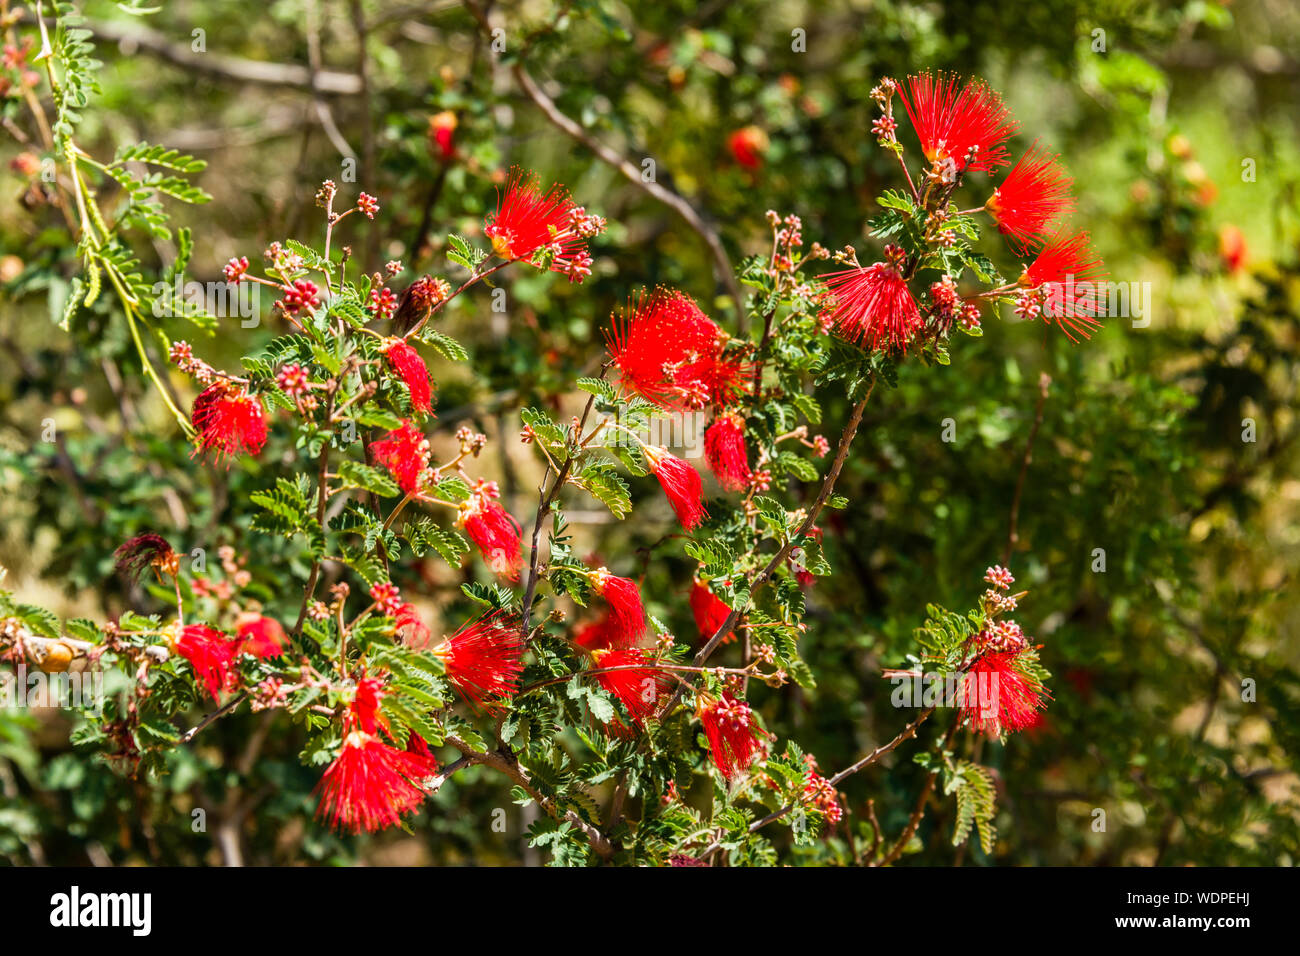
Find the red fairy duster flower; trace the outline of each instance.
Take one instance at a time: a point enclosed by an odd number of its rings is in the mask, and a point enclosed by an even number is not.
[[[1021,286],[1035,293],[1045,321],[1053,319],[1072,342],[1078,342],[1077,336],[1087,339],[1091,330],[1102,327],[1096,316],[1102,315],[1107,276],[1102,260],[1092,247],[1085,231],[1072,236],[1058,235],[1053,237],[1024,271],[1019,281]]]
[[[1007,164],[1005,141],[1019,128],[998,94],[978,80],[961,81],[953,75],[933,75],[926,73],[908,77],[899,89],[904,106],[926,156],[932,163],[951,160],[957,171],[973,170],[987,172]],[[971,149],[976,149],[975,158],[967,165]]]
[[[223,380],[219,380],[210,385],[196,397],[192,409],[192,422],[198,433],[199,444],[194,454],[212,451],[217,459],[232,458],[246,451],[253,455],[259,454],[267,439],[267,427],[261,403],[244,390]]]
[[[511,581],[517,581],[522,564],[522,527],[496,500],[497,493],[493,484],[481,484],[459,507],[457,524],[466,531],[494,572]]]
[[[417,649],[422,649],[428,646],[431,636],[430,630],[421,619],[415,606],[408,602],[401,604],[394,615],[396,621],[395,630],[400,639],[408,646]]]
[[[202,624],[184,626],[172,644],[173,650],[189,662],[196,681],[213,700],[217,699],[221,691],[231,682],[233,665],[239,650],[239,643],[229,639],[220,630]]]
[[[1023,730],[1037,724],[1039,710],[1045,706],[1047,691],[1036,677],[1018,666],[1018,659],[1024,650],[984,654],[973,663],[963,680],[961,699],[962,712],[976,730],[995,736],[1005,731]]]
[[[866,268],[854,268],[826,275],[822,278],[834,302],[823,314],[845,339],[870,349],[904,350],[914,334],[922,325],[918,307],[903,277],[895,266],[881,262]]]
[[[647,625],[646,616],[638,588],[634,581],[611,574],[607,569],[601,568],[595,571],[591,580],[596,593],[603,597],[609,606],[611,642],[622,646],[634,644],[645,632]]]
[[[373,443],[370,447],[375,461],[385,467],[392,475],[404,492],[412,495],[418,492],[429,463],[429,443],[420,430],[411,420],[404,419],[400,427],[390,432],[382,439]]]
[[[693,615],[703,643],[707,643],[715,635],[730,613],[732,609],[713,592],[707,585],[697,580],[693,582],[689,600]],[[737,639],[734,630],[722,642],[729,643]]]
[[[717,699],[702,697],[698,711],[709,746],[712,759],[721,773],[729,780],[745,770],[764,753],[763,738],[768,736],[758,723],[749,705],[725,692]]]
[[[591,650],[607,649],[615,645],[618,641],[618,634],[616,625],[611,614],[607,611],[598,618],[585,623],[576,628],[572,638],[573,642],[584,649]]]
[[[752,477],[744,435],[746,430],[744,420],[738,413],[727,411],[720,414],[705,432],[704,445],[706,461],[723,488],[732,491],[745,490],[749,485]]]
[[[565,187],[556,183],[543,192],[537,175],[514,169],[503,194],[499,194],[497,209],[488,216],[484,232],[491,240],[494,253],[504,259],[532,259],[539,251],[546,250],[550,257],[548,267],[551,271],[567,274],[571,279],[580,276],[584,270],[589,273],[590,259],[584,225],[585,213],[572,199]]]
[[[380,701],[384,695],[383,682],[377,677],[364,677],[358,681],[353,699],[349,705],[349,713],[345,723],[368,734],[375,734],[380,727],[387,731],[387,723],[379,713]]]
[[[489,698],[510,698],[516,693],[523,666],[520,660],[525,649],[525,643],[517,628],[508,624],[499,610],[468,624],[432,651],[444,661],[448,677],[466,698],[478,706],[485,707]]]
[[[431,412],[431,388],[427,366],[417,351],[401,338],[391,338],[384,344],[383,351],[393,371],[406,385],[409,390],[412,407],[419,411],[427,414]]]
[[[115,568],[127,581],[136,582],[146,567],[153,567],[158,574],[167,574],[174,577],[179,572],[179,558],[166,540],[161,535],[151,532],[145,532],[130,539],[114,551]]]
[[[346,735],[340,754],[326,770],[317,788],[319,799],[317,818],[327,821],[333,828],[357,833],[361,831],[374,832],[399,823],[403,815],[417,810],[425,798],[425,792],[413,781],[423,777],[421,765],[406,752],[390,746],[371,733],[355,729]]]
[[[427,743],[421,736],[414,731],[409,731],[405,753],[408,771],[412,779],[425,779],[434,776],[438,773],[438,764]]]
[[[595,650],[592,655],[597,668],[603,671],[594,675],[600,686],[620,702],[636,724],[641,725],[654,714],[659,699],[668,688],[669,676],[661,669],[651,666],[650,658],[639,647],[608,650]],[[625,668],[620,670],[604,670],[610,668]]]
[[[735,399],[743,390],[745,366],[742,361],[722,355],[727,336],[685,293],[657,288],[652,294],[640,294],[621,315],[615,315],[606,334],[609,356],[620,372],[622,384],[651,401],[671,410],[697,409],[711,402],[724,404]]]
[[[1071,193],[1073,182],[1057,155],[1039,149],[1036,143],[1010,171],[1002,184],[984,205],[997,222],[999,230],[1007,237],[1010,245],[1023,254],[1028,248],[1041,246],[1045,238],[1046,226],[1073,211],[1074,203]]]
[[[264,659],[278,657],[283,654],[288,645],[288,638],[280,623],[274,619],[262,616],[258,616],[239,625],[237,633],[240,640],[238,651],[245,653]]]
[[[697,527],[709,514],[702,501],[702,481],[697,470],[684,461],[668,453],[666,449],[658,446],[645,446],[644,451],[646,460],[662,487],[679,521],[685,530],[690,531]]]

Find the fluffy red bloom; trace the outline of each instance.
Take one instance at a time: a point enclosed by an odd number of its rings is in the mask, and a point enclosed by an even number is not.
[[[422,779],[436,775],[438,771],[438,764],[427,743],[421,736],[414,731],[409,731],[406,749],[407,765],[414,779]]]
[[[668,453],[666,449],[658,446],[645,446],[644,451],[646,460],[662,487],[679,521],[686,531],[693,530],[709,515],[702,499],[702,480],[697,470],[684,461]]]
[[[732,609],[723,601],[705,584],[697,580],[693,582],[689,600],[696,625],[700,633],[702,643],[707,643],[717,633]],[[734,630],[721,643],[730,643],[737,638]]]
[[[1088,338],[1090,331],[1102,325],[1096,318],[1103,313],[1107,274],[1102,260],[1092,247],[1087,232],[1081,232],[1071,236],[1059,234],[1052,238],[1034,260],[1025,269],[1019,281],[1020,286],[1037,291],[1041,299],[1041,311],[1045,321],[1054,320],[1071,341],[1078,341],[1077,336]]]
[[[1023,650],[984,654],[972,664],[963,680],[961,699],[962,712],[976,730],[995,736],[1005,731],[1023,730],[1038,724],[1038,711],[1046,705],[1047,691],[1036,677],[1017,668],[1017,659]]]
[[[728,147],[733,157],[739,165],[750,170],[755,170],[761,167],[764,154],[769,144],[768,137],[761,128],[751,125],[734,131],[728,138]]]
[[[418,492],[429,463],[429,443],[418,427],[409,420],[404,420],[399,428],[391,431],[382,439],[373,443],[370,448],[375,461],[385,467],[405,493],[414,494]]]
[[[522,528],[514,518],[506,512],[496,499],[495,489],[490,485],[481,485],[459,507],[457,524],[466,531],[494,572],[511,581],[517,581],[522,565]]]
[[[606,334],[609,357],[620,372],[622,384],[651,401],[671,410],[700,408],[710,403],[726,404],[743,393],[746,363],[722,353],[727,337],[723,330],[700,310],[692,298],[679,291],[657,289],[648,295],[643,293],[620,315],[615,315]]]
[[[871,349],[904,350],[922,323],[917,304],[899,270],[891,264],[880,262],[866,268],[852,268],[822,277],[833,301],[824,314],[845,339]]]
[[[282,626],[275,619],[260,616],[240,624],[237,631],[240,641],[238,649],[240,653],[247,653],[260,658],[272,658],[281,656],[288,645],[288,638]]]
[[[385,355],[393,371],[406,385],[409,390],[412,407],[421,412],[428,414],[432,411],[431,402],[432,394],[427,366],[417,351],[401,338],[388,339],[383,349]]]
[[[192,408],[192,423],[197,430],[199,443],[194,454],[212,451],[217,459],[232,458],[246,451],[253,455],[259,454],[267,439],[267,427],[261,403],[244,390],[219,379],[210,385],[195,398]]]
[[[617,628],[610,613],[607,611],[599,617],[583,624],[575,629],[572,639],[578,646],[588,650],[608,649],[618,643],[618,635]]]
[[[397,634],[406,645],[416,649],[422,649],[428,646],[431,636],[430,630],[423,622],[413,604],[406,602],[400,605],[394,615],[396,621],[395,630]]]
[[[998,94],[978,80],[968,80],[963,84],[957,76],[923,74],[906,78],[899,88],[904,106],[926,156],[931,162],[951,160],[957,171],[969,170],[987,172],[1008,164],[1005,142],[1019,128]],[[967,166],[971,148],[976,149],[975,157]]]
[[[729,780],[748,768],[764,751],[763,738],[769,735],[761,728],[748,704],[724,692],[719,699],[702,697],[698,712],[709,746],[712,759],[721,773]]]
[[[326,770],[316,791],[319,795],[317,817],[338,830],[374,832],[399,823],[403,815],[416,811],[424,800],[425,793],[414,781],[424,777],[422,761],[414,760],[410,754],[386,744],[373,734],[355,730],[347,734],[339,755]]]
[[[1012,247],[1022,254],[1031,247],[1036,248],[1043,244],[1047,225],[1073,211],[1074,203],[1071,193],[1073,182],[1057,155],[1039,149],[1036,144],[1018,161],[985,205]]]
[[[637,584],[632,580],[614,575],[604,568],[600,568],[593,575],[592,582],[595,592],[604,598],[609,608],[609,625],[610,643],[617,646],[633,645],[645,632],[647,627],[646,615]]]
[[[736,413],[727,411],[718,415],[705,433],[704,448],[706,461],[723,488],[732,491],[742,490],[748,487],[752,478],[744,436],[745,432],[744,419]]]
[[[623,648],[608,650],[597,650],[592,653],[597,669],[616,668],[627,668],[622,670],[609,670],[594,675],[598,683],[621,703],[636,724],[643,725],[655,712],[658,701],[668,688],[669,678],[666,672],[653,666],[646,652],[638,648]]]
[[[485,707],[489,698],[510,698],[517,692],[519,675],[524,671],[521,659],[526,645],[517,628],[507,624],[498,610],[488,614],[462,628],[432,651],[444,661],[448,677],[466,698],[478,706]]]
[[[388,730],[387,723],[379,714],[380,701],[384,694],[382,681],[375,677],[364,677],[358,681],[353,699],[349,705],[349,712],[345,722],[348,727],[358,729],[367,734],[374,734],[381,728]]]
[[[232,680],[232,669],[239,650],[239,643],[231,640],[221,631],[202,624],[184,626],[172,646],[174,651],[189,662],[196,681],[214,701],[220,693]]]
[[[586,239],[578,225],[585,213],[572,199],[565,187],[556,183],[543,192],[537,175],[514,169],[503,194],[499,194],[497,209],[488,216],[484,231],[491,241],[494,254],[504,259],[531,259],[539,250],[550,249],[551,256],[548,269],[566,274],[572,278],[579,277],[584,269],[589,272],[590,259]]]

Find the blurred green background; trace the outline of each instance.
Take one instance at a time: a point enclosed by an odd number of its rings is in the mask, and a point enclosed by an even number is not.
[[[311,195],[324,178],[378,195],[384,213],[349,233],[355,257],[373,269],[396,257],[417,270],[450,275],[442,245],[448,231],[478,236],[502,173],[516,163],[568,184],[579,201],[611,221],[586,285],[528,271],[508,276],[509,312],[494,316],[486,293],[457,300],[445,321],[475,353],[470,367],[436,363],[441,430],[469,423],[491,435],[504,495],[518,515],[531,509],[537,466],[513,439],[523,405],[572,406],[571,382],[598,360],[604,317],[637,286],[664,283],[688,290],[734,330],[734,317],[705,242],[681,218],[554,126],[521,88],[520,69],[584,132],[687,198],[718,234],[732,263],[767,246],[766,209],[802,216],[806,242],[864,247],[864,223],[898,170],[872,139],[870,90],[880,79],[934,67],[981,75],[1002,92],[1022,124],[1021,149],[1037,137],[1060,152],[1076,178],[1079,212],[1115,280],[1150,284],[1150,322],[1118,318],[1080,347],[1039,326],[985,317],[985,336],[956,343],[951,367],[904,367],[898,388],[877,394],[838,489],[854,503],[825,525],[828,556],[838,572],[811,591],[804,653],[819,681],[816,689],[751,690],[768,726],[838,770],[903,726],[879,669],[900,664],[929,601],[962,610],[976,600],[984,567],[1003,560],[1012,503],[1044,371],[1052,380],[1024,485],[1011,568],[1030,593],[1018,615],[1055,677],[1046,726],[1006,743],[960,742],[997,772],[1000,840],[994,856],[949,846],[953,808],[938,801],[902,864],[1294,864],[1300,840],[1299,482],[1295,396],[1300,378],[1300,7],[1278,0],[1249,3],[731,2],[497,3],[485,10],[506,46],[494,59],[491,37],[459,2],[171,2],[151,17],[129,16],[112,3],[85,4],[105,71],[77,142],[97,156],[142,139],[201,156],[211,205],[173,210],[196,234],[195,276],[215,281],[230,256],[257,257],[270,241],[320,234]],[[22,599],[101,619],[151,599],[126,593],[111,571],[112,549],[140,528],[162,528],[183,547],[233,545],[253,569],[283,574],[279,545],[227,520],[230,499],[259,484],[255,464],[223,472],[191,464],[175,424],[140,379],[138,359],[106,300],[65,334],[56,325],[76,257],[31,161],[43,158],[7,55],[0,209],[0,561]],[[179,752],[161,784],[127,781],[68,746],[68,722],[57,712],[0,710],[0,859],[13,863],[535,862],[502,781],[471,769],[444,786],[409,833],[340,840],[309,821],[315,772],[299,766],[293,730],[262,715],[234,716]],[[869,837],[868,798],[888,834],[901,831],[924,775],[906,749],[844,784],[847,818],[801,860],[842,863]],[[683,635],[695,634],[683,598],[692,568],[672,558],[646,562],[649,608]],[[625,554],[651,545],[658,532],[578,517],[579,538],[592,552]],[[403,582],[433,614],[454,617],[460,577],[431,562]],[[277,330],[266,325],[207,338],[170,326],[214,364],[229,363]],[[762,132],[758,166],[737,163],[729,140],[750,126]],[[453,113],[456,156],[445,160],[431,139],[431,119]],[[512,807],[505,834],[486,826],[483,806]],[[824,395],[828,434],[847,415],[843,401]],[[161,242],[137,247],[145,262],[168,262],[174,251]],[[16,46],[36,34],[30,14],[10,28]],[[206,833],[189,826],[194,806],[209,810]],[[39,440],[45,419],[57,422],[57,442]]]

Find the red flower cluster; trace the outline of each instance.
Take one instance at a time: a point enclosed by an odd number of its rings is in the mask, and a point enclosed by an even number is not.
[[[465,530],[495,573],[510,581],[518,581],[522,564],[522,528],[514,518],[506,512],[497,499],[499,494],[494,483],[481,483],[459,507],[457,524]]]
[[[1061,163],[1059,156],[1039,149],[1036,143],[1017,163],[986,203],[985,208],[997,222],[999,230],[1007,237],[1010,244],[1019,254],[1044,243],[1046,226],[1073,211],[1074,202],[1071,192],[1073,181]]]
[[[699,409],[711,404],[724,405],[733,402],[742,394],[749,367],[741,358],[724,353],[728,335],[701,311],[692,298],[679,291],[656,289],[652,294],[639,296],[621,316],[616,315],[606,335],[609,357],[620,372],[623,385],[655,403],[670,410]]]
[[[729,780],[746,770],[764,751],[764,738],[770,736],[762,729],[748,704],[725,692],[718,699],[701,695],[698,713],[709,745],[711,757],[720,772]]]
[[[689,600],[693,615],[703,643],[707,643],[715,635],[730,613],[732,609],[723,601],[705,584],[697,580],[693,582]],[[737,638],[734,630],[721,643],[730,643]]]
[[[1101,327],[1097,317],[1103,313],[1107,274],[1101,259],[1092,248],[1087,233],[1081,232],[1070,236],[1059,234],[1050,239],[1045,247],[1025,269],[1019,281],[1022,291],[1017,301],[1017,313],[1032,319],[1041,315],[1046,322],[1053,319],[1071,341],[1077,342],[1079,337],[1088,338],[1092,330]]]
[[[768,148],[769,142],[767,135],[760,127],[750,125],[736,130],[728,136],[728,147],[733,157],[738,164],[748,170],[753,171],[758,169],[762,166],[764,154]]]
[[[240,623],[236,632],[240,640],[238,652],[250,654],[256,657],[267,659],[281,656],[288,647],[288,637],[279,622],[272,618],[258,616]]]
[[[428,132],[430,143],[436,150],[439,157],[444,161],[450,161],[455,157],[454,134],[458,124],[457,116],[453,111],[447,110],[430,117]]]
[[[604,567],[593,572],[592,582],[595,592],[604,598],[609,607],[609,638],[611,643],[620,646],[628,646],[636,643],[644,634],[647,628],[646,615],[637,584],[630,579],[613,575]]]
[[[517,627],[509,624],[501,611],[494,611],[467,625],[433,649],[433,653],[443,660],[448,677],[461,693],[476,706],[487,707],[491,699],[512,697],[518,691],[518,679],[523,670],[521,658],[525,648],[525,642]]]
[[[230,639],[220,631],[205,624],[194,624],[183,627],[171,643],[172,650],[189,662],[196,681],[214,701],[232,683],[232,670],[240,649],[240,643]]]
[[[261,403],[242,388],[223,380],[218,380],[210,385],[195,398],[192,408],[191,420],[198,433],[198,446],[195,452],[213,452],[218,460],[232,458],[246,451],[253,455],[259,454],[267,439],[267,427]]]
[[[539,253],[545,256],[549,270],[567,275],[571,281],[580,281],[590,274],[591,258],[588,251],[587,239],[604,229],[604,220],[589,215],[573,201],[565,187],[555,184],[544,192],[536,175],[515,169],[512,174],[494,212],[488,216],[484,231],[492,243],[493,252],[501,258],[535,260]]]
[[[114,554],[116,571],[130,582],[138,581],[145,568],[152,567],[157,575],[166,574],[174,577],[179,572],[179,558],[164,537],[154,532],[145,532],[132,538],[117,548]]]
[[[1045,706],[1047,693],[1040,681],[1020,667],[1020,658],[1024,650],[983,654],[972,664],[962,682],[962,711],[972,727],[991,736],[997,736],[1004,731],[1019,731],[1035,726],[1041,718],[1039,711]]]
[[[745,422],[742,416],[732,411],[721,411],[705,432],[704,447],[706,461],[723,488],[732,491],[745,490],[752,480],[752,472],[748,462],[748,454],[745,442]]]
[[[824,316],[845,339],[873,350],[882,349],[903,351],[922,323],[918,307],[896,261],[878,263],[866,268],[857,267],[826,275],[824,280],[831,299]]]
[[[602,670],[594,675],[600,686],[618,700],[636,724],[642,725],[655,713],[658,702],[669,686],[669,678],[666,672],[653,666],[651,658],[643,649],[633,647],[627,648],[593,650],[592,655],[596,667]]]
[[[426,798],[422,782],[437,774],[437,763],[423,739],[411,732],[405,751],[384,742],[378,731],[388,729],[378,710],[383,687],[376,678],[364,678],[358,684],[356,694],[343,721],[345,737],[340,753],[326,770],[317,788],[319,799],[317,816],[338,830],[373,832],[399,823],[403,815],[415,812]]]
[[[417,351],[402,338],[391,338],[386,341],[382,349],[392,370],[408,388],[412,407],[418,411],[427,414],[432,410],[431,402],[432,394],[427,366]]]
[[[709,515],[702,499],[702,481],[697,470],[684,461],[668,453],[666,449],[658,446],[645,446],[644,453],[646,460],[662,487],[682,527],[688,531],[693,530]]]
[[[374,460],[388,470],[404,492],[411,496],[418,493],[429,465],[429,443],[418,427],[409,420],[404,420],[399,428],[391,431],[382,439],[373,443],[370,447]]]
[[[900,90],[905,109],[921,143],[923,152],[932,163],[952,162],[957,172],[969,170],[987,172],[1007,164],[1005,141],[1019,129],[999,95],[980,81],[970,79],[963,84],[956,76],[923,74],[907,78]]]

